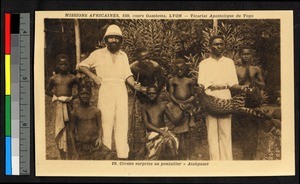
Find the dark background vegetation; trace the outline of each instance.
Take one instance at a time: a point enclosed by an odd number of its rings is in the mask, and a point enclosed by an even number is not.
[[[213,29],[213,20],[139,20],[102,20],[97,19],[91,20],[79,19],[80,38],[81,46],[81,53],[85,53],[89,54],[99,48],[104,47],[103,38],[107,27],[111,24],[116,24],[120,26],[124,36],[122,48],[128,55],[130,63],[136,60],[134,52],[137,47],[146,46],[150,51],[152,60],[156,61],[163,67],[165,76],[167,79],[174,75],[174,71],[172,61],[178,57],[184,58],[189,65],[190,73],[190,77],[198,78],[198,66],[201,61],[209,56],[209,51],[208,41],[211,36],[216,34],[220,34],[224,36],[226,44],[226,50],[224,55],[233,59],[237,67],[241,64],[238,53],[240,49],[246,46],[253,48],[254,54],[253,64],[261,67],[263,71],[264,76],[267,86],[266,90],[269,95],[269,101],[265,108],[271,113],[275,109],[280,107],[274,103],[280,93],[276,93],[280,88],[280,24],[279,20],[218,20],[218,30]],[[75,33],[74,28],[74,19],[45,19],[45,34],[46,38],[45,61],[45,80],[46,84],[53,73],[56,63],[55,59],[58,54],[64,53],[69,55],[72,69],[74,71],[76,64]],[[275,160],[281,158],[281,149],[280,130],[274,130],[267,133],[259,129],[259,142],[256,158],[258,160],[264,159]],[[196,127],[193,127],[191,131],[191,147],[190,151],[192,160],[209,160],[206,128],[204,120],[198,119]],[[136,154],[144,144],[145,128],[140,115],[136,107],[135,114],[132,114],[133,103],[133,95],[129,92],[129,119],[130,127],[135,127],[135,131],[130,129],[128,138],[131,149]],[[54,108],[49,97],[46,97],[46,140],[47,146],[46,159],[60,159],[54,140]],[[232,127],[233,146],[234,160],[242,160],[241,144],[245,144],[241,140],[242,134],[248,127],[234,119]],[[91,102],[92,105],[97,106],[98,88],[94,87]],[[78,101],[74,100],[74,108],[78,106]],[[136,116],[132,121],[132,115]],[[140,159],[138,156],[133,159]]]
[[[108,25],[113,23],[119,25],[123,32],[124,38],[123,49],[128,55],[130,62],[135,61],[134,50],[141,46],[145,46],[149,48],[152,59],[158,62],[164,68],[167,79],[172,73],[172,69],[171,62],[177,57],[185,58],[190,65],[191,75],[196,78],[198,71],[198,66],[201,60],[207,57],[209,52],[208,43],[208,39],[215,34],[220,34],[224,36],[226,43],[226,50],[225,55],[233,59],[237,66],[240,64],[238,52],[241,47],[248,46],[254,49],[254,57],[253,64],[257,65],[261,67],[266,81],[266,90],[269,95],[269,102],[274,103],[278,95],[277,91],[280,89],[280,21],[267,19],[241,20],[218,20],[218,32],[213,31],[212,20],[112,20],[100,19],[89,20],[79,19],[81,46],[81,52],[89,54],[96,49],[104,46],[102,39]],[[45,51],[46,69],[46,81],[49,79],[56,64],[55,59],[58,54],[64,53],[68,54],[71,59],[71,65],[74,70],[76,63],[74,19],[45,19],[46,47]]]

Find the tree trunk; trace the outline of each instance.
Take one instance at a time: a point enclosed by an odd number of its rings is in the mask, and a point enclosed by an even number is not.
[[[217,35],[218,31],[218,19],[213,19],[213,27],[214,35]]]
[[[79,23],[78,19],[76,19],[74,20],[75,32],[75,37],[76,53],[76,62],[77,64],[80,63],[80,57],[81,53],[80,46],[80,36]]]

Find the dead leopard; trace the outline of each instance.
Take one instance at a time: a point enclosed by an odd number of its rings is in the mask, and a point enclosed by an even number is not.
[[[245,100],[247,91],[242,92],[237,95],[234,96],[230,99],[222,99],[215,97],[206,94],[204,89],[205,89],[203,85],[200,85],[195,87],[196,97],[198,105],[200,105],[201,111],[203,113],[208,113],[212,115],[220,116],[235,113],[244,114],[253,116],[266,120],[271,120],[271,117],[269,116],[261,110],[257,108],[246,108],[245,105]],[[246,89],[251,91],[251,88]]]

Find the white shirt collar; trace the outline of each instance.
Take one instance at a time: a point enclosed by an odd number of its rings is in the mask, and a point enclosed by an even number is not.
[[[223,59],[225,57],[223,55],[217,60],[214,58],[210,56],[210,60],[211,59],[217,62]]]

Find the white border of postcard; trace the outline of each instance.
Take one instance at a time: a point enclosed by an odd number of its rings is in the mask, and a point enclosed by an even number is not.
[[[195,177],[200,176],[268,176],[295,175],[295,153],[294,130],[294,64],[293,11],[37,11],[35,14],[35,43],[34,68],[35,134],[36,176],[191,176]],[[215,18],[222,19],[280,19],[281,68],[282,120],[282,155],[281,160],[231,161],[174,161],[90,161],[68,160],[46,160],[45,116],[44,61],[44,18],[58,18],[99,19],[116,19],[116,17],[111,17],[107,14],[118,14],[117,19],[127,19],[122,14],[128,14],[132,17],[135,15],[143,15],[145,19],[211,19]],[[169,14],[180,14],[182,17],[169,17]],[[73,17],[66,16],[69,14],[74,14]],[[114,165],[113,162],[118,162],[118,165]],[[193,166],[188,164],[193,162]]]

